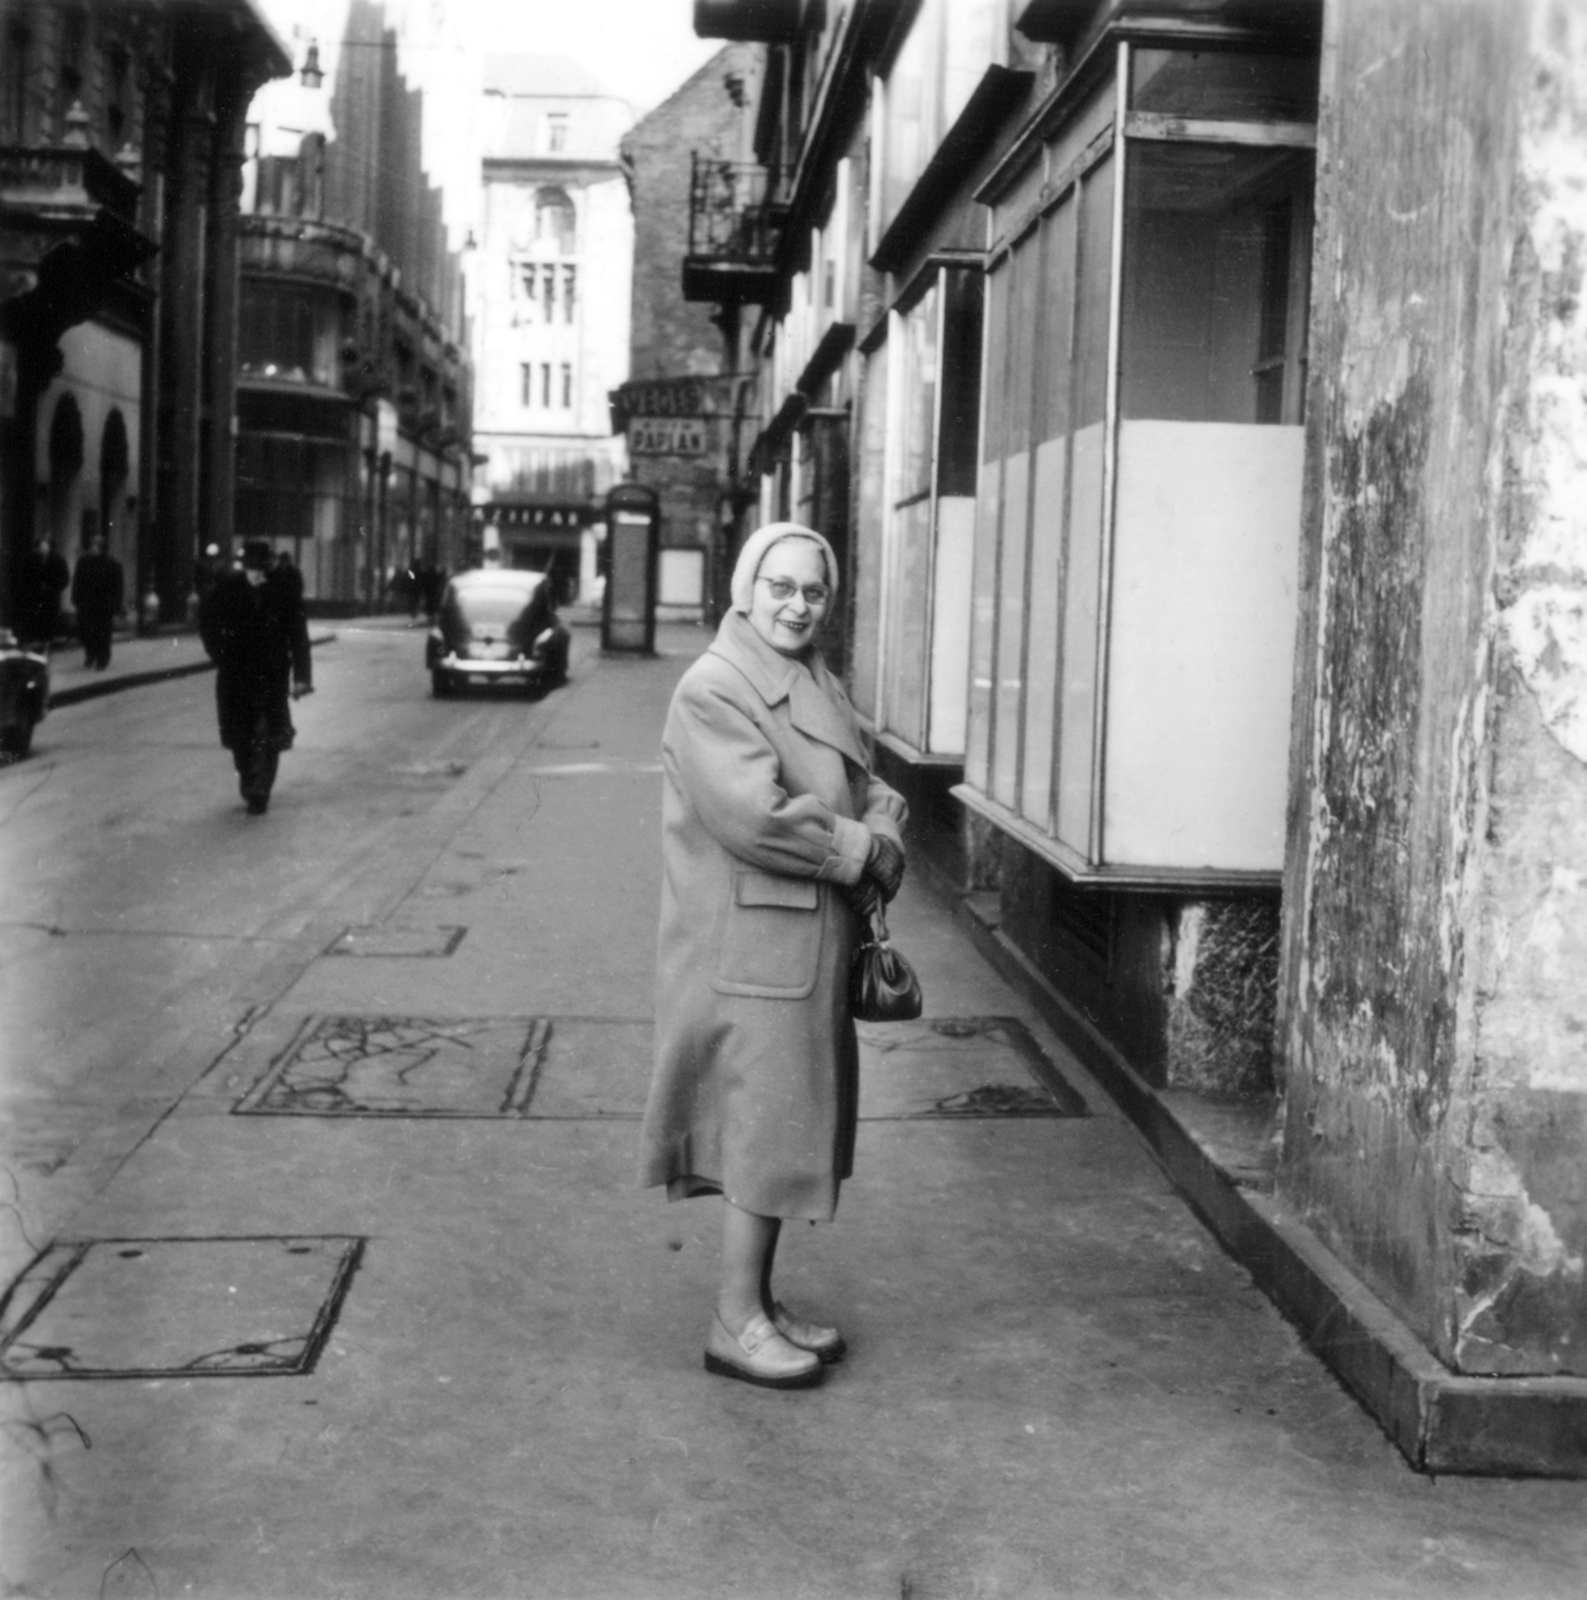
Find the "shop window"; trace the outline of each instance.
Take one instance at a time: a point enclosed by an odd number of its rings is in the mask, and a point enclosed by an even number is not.
[[[337,346],[338,312],[334,302],[296,285],[244,279],[241,288],[241,311],[238,321],[238,356],[241,371],[245,376],[333,385],[337,380]]]
[[[1313,161],[1308,132],[1291,119],[1316,101],[1301,69],[1288,59],[1151,50],[1136,60],[1136,97],[1111,141],[1088,130],[1048,159],[1068,180],[995,256],[987,285],[987,416],[977,506],[965,795],[1074,876],[1151,880],[1272,873],[1281,865],[1298,532]]]
[[[889,342],[890,385],[885,466],[881,727],[915,756],[961,757],[964,750],[969,629],[968,593],[974,528],[976,440],[979,424],[981,277],[977,272],[941,270],[911,307],[894,317]]]
[[[1308,56],[1281,56],[1139,47],[1131,52],[1131,111],[1219,121],[1312,123],[1317,113],[1318,76],[1316,59]]]

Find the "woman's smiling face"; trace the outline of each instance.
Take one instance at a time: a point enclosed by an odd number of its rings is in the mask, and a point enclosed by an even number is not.
[[[823,549],[808,538],[789,536],[772,545],[764,555],[754,582],[749,619],[756,632],[778,652],[792,656],[801,655],[808,649],[830,603],[830,586]]]

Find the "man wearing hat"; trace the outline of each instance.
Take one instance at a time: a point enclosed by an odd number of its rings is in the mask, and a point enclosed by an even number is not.
[[[248,540],[243,545],[241,570],[220,575],[201,606],[200,630],[205,649],[216,664],[216,693],[221,743],[232,752],[243,799],[252,815],[266,812],[281,750],[290,748],[295,736],[288,700],[312,691],[312,670],[306,622],[299,592],[291,581],[274,570],[272,547],[264,540]]]

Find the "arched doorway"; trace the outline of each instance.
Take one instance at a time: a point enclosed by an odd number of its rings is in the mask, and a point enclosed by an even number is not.
[[[57,550],[69,557],[78,547],[77,531],[72,525],[78,481],[84,462],[84,432],[79,408],[72,394],[62,394],[56,404],[51,423],[49,439],[48,530]]]
[[[121,411],[113,409],[106,419],[101,437],[99,467],[99,529],[105,536],[108,549],[126,565],[133,554],[130,537],[131,530],[122,526],[126,504],[126,491],[130,470],[130,454],[127,430]]]

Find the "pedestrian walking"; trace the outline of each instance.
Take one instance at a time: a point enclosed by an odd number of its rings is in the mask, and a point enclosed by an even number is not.
[[[19,634],[23,641],[47,650],[59,631],[63,594],[71,580],[66,560],[56,551],[48,534],[40,534],[23,567],[19,608]]]
[[[264,540],[248,540],[243,546],[241,570],[219,576],[199,612],[202,644],[216,665],[216,695],[221,743],[232,752],[242,796],[251,814],[267,812],[281,751],[291,747],[295,734],[288,700],[312,691],[312,669],[307,629],[299,591],[290,578],[273,567],[271,546]]]
[[[85,652],[85,666],[97,670],[106,670],[111,660],[114,625],[124,606],[124,577],[121,562],[107,552],[107,541],[101,533],[92,538],[90,549],[78,559],[71,583],[71,600],[77,616],[78,635]]]
[[[669,1200],[712,1193],[724,1197],[719,1291],[704,1362],[712,1373],[774,1388],[813,1386],[846,1349],[839,1330],[794,1316],[772,1293],[773,1260],[784,1219],[831,1220],[842,1180],[850,1176],[857,1118],[858,1054],[846,980],[862,917],[896,892],[903,870],[903,798],[872,775],[852,706],[813,645],[838,585],[837,563],[824,537],[797,524],[775,522],[747,541],[731,579],[732,606],[712,646],[679,680],[663,733],[663,867],[654,1072],[642,1130],[641,1182],[667,1186]]]

